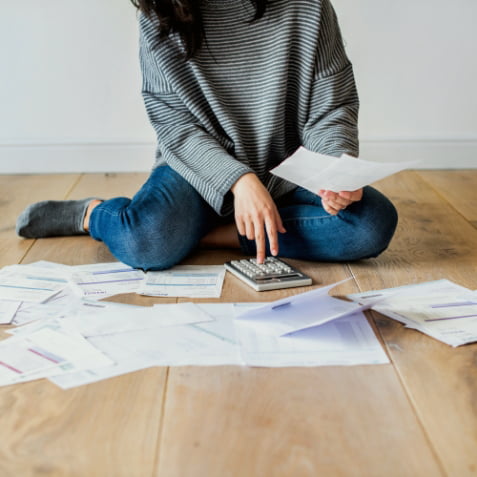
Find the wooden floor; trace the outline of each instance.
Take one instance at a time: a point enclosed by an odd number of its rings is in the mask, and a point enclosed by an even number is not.
[[[206,477],[397,476],[477,476],[477,343],[454,349],[376,313],[371,317],[392,364],[369,366],[268,369],[239,367],[199,367],[153,368],[64,392],[46,380],[0,388],[0,476],[161,477],[192,476]],[[401,214],[398,230],[390,248],[378,259],[348,264],[295,263],[314,278],[315,287],[350,277],[354,278],[336,291],[341,294],[444,278],[477,290],[477,170],[469,171],[407,171],[381,181],[376,186],[393,200]],[[73,265],[113,260],[103,245],[87,237],[22,240],[15,236],[14,226],[17,215],[30,202],[46,199],[131,195],[145,179],[145,174],[0,176],[0,266],[44,259]],[[257,294],[227,275],[221,301],[273,300],[294,292],[280,291]],[[221,263],[239,254],[232,251],[208,252],[191,257],[187,263]],[[161,300],[124,294],[116,300],[147,306]]]

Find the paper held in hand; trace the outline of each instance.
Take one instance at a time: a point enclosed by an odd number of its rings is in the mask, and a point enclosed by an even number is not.
[[[271,173],[305,188],[315,193],[322,189],[336,192],[345,191],[354,191],[392,174],[418,165],[419,161],[393,162],[387,162],[383,163],[358,159],[345,154],[338,158],[309,151],[301,146],[296,152],[277,167],[271,170]]]

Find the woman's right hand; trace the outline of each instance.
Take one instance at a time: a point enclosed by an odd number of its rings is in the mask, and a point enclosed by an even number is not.
[[[279,250],[278,241],[278,232],[282,233],[286,232],[277,208],[269,192],[254,173],[247,173],[239,178],[231,188],[234,198],[235,221],[239,234],[245,236],[250,240],[255,240],[257,252],[257,263],[263,263],[265,258],[266,248],[266,237],[268,236],[271,254],[276,256]]]

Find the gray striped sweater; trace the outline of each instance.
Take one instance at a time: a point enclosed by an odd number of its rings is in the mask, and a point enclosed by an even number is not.
[[[270,174],[270,170],[290,155],[301,145],[313,151],[338,156],[343,153],[358,156],[357,116],[359,104],[351,65],[345,53],[335,13],[328,0],[270,0],[263,19],[251,22],[256,10],[248,0],[202,0],[206,40],[199,54],[187,62],[177,57],[183,51],[178,37],[158,40],[157,19],[140,16],[140,59],[143,78],[143,95],[148,115],[157,135],[156,165],[168,164],[190,183],[221,216],[232,211],[231,187],[243,174],[254,171],[275,198],[291,190],[296,186]]]

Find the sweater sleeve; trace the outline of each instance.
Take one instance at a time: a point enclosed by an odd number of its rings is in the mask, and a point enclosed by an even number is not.
[[[149,119],[157,135],[157,156],[189,182],[220,216],[231,211],[232,206],[231,201],[230,188],[243,174],[253,171],[228,153],[223,144],[226,140],[213,136],[193,113],[189,110],[180,97],[170,86],[160,69],[154,53],[141,31],[140,46],[140,59],[143,82],[142,94]]]
[[[359,100],[356,88],[352,66],[346,55],[336,15],[329,0],[323,0],[316,60],[316,70],[311,95],[308,119],[305,125],[302,138],[303,146],[310,150],[333,156],[340,156],[343,152],[358,158],[359,152],[358,123]]]

